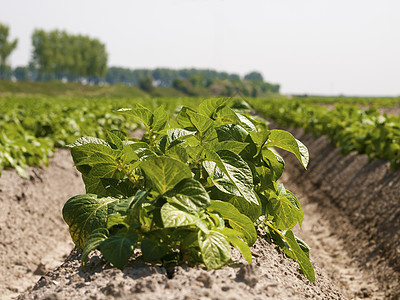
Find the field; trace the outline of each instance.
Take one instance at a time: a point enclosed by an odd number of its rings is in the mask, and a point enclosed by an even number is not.
[[[243,99],[208,99],[196,110],[202,99],[178,97],[156,98],[146,95],[99,95],[95,88],[83,96],[73,88],[56,97],[49,92],[27,94],[24,86],[24,93],[4,88],[0,100],[0,168],[0,206],[0,291],[5,299],[90,299],[155,299],[200,299],[204,298],[251,299],[398,299],[400,295],[400,170],[400,120],[397,113],[400,98],[349,98],[246,99],[254,108],[247,106]],[[68,199],[86,192],[111,199],[120,206],[109,206],[104,225],[97,219],[97,229],[82,228],[75,218],[91,209],[76,201],[73,213],[66,203]],[[114,240],[121,244],[120,254],[115,256]],[[149,200],[137,210],[136,202]],[[303,145],[287,133],[276,128],[290,131]],[[141,190],[152,190],[143,199]],[[80,266],[88,258],[86,269]],[[141,221],[140,227],[130,218]],[[82,141],[81,136],[92,137]],[[270,120],[268,126],[262,118]]]

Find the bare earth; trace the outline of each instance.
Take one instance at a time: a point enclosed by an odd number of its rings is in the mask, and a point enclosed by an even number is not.
[[[30,168],[30,181],[19,178],[14,171],[4,171],[0,179],[0,299],[115,299],[239,299],[399,299],[400,243],[400,172],[391,172],[385,162],[377,161],[369,163],[364,156],[352,155],[344,157],[323,138],[315,139],[296,130],[295,135],[309,147],[311,160],[308,170],[304,172],[292,156],[285,155],[286,173],[282,180],[286,187],[297,195],[303,205],[305,215],[302,229],[297,228],[296,233],[312,246],[311,258],[316,270],[316,283],[310,284],[299,270],[297,263],[286,258],[261,238],[252,249],[254,263],[250,266],[236,253],[236,263],[215,271],[208,271],[201,267],[181,266],[169,271],[158,265],[147,265],[139,259],[133,260],[121,272],[102,261],[101,255],[94,253],[89,262],[87,274],[79,269],[80,251],[72,250],[73,245],[61,216],[62,206],[69,197],[85,192],[79,174],[74,170],[68,150],[58,150],[48,169]]]

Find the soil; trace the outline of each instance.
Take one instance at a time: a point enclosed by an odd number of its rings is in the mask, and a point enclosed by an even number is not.
[[[287,258],[262,238],[252,247],[253,262],[250,266],[235,252],[235,262],[218,270],[207,270],[200,266],[192,267],[184,265],[168,270],[159,265],[147,265],[139,257],[133,260],[121,271],[112,267],[104,261],[99,253],[95,252],[90,257],[87,274],[80,270],[80,251],[74,249],[61,214],[62,206],[69,197],[84,192],[80,175],[74,170],[69,153],[64,150],[57,151],[48,168],[30,168],[30,180],[21,179],[14,171],[4,171],[0,179],[0,286],[0,295],[5,299],[138,299],[212,299],[314,299],[400,299],[399,291],[400,243],[400,172],[390,171],[387,163],[382,161],[368,162],[367,157],[356,155],[343,156],[324,137],[316,138],[297,130],[293,134],[305,143],[310,151],[311,161],[307,171],[303,171],[293,156],[284,154],[286,162],[285,174],[281,180],[287,188],[295,193],[302,203],[305,214],[302,228],[296,228],[296,233],[312,247],[311,259],[316,271],[316,282],[311,285],[299,270],[297,263]]]
[[[71,157],[68,150],[59,150],[51,160],[49,168],[28,168],[29,179],[24,179],[18,176],[14,170],[2,170],[0,181],[0,299],[6,299],[14,297],[30,288],[40,277],[56,267],[65,259],[73,247],[67,228],[61,216],[61,211],[65,202],[69,197],[84,192],[84,186],[78,172],[74,169]]]

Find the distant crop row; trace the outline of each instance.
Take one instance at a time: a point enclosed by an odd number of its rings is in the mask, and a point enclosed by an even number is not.
[[[57,147],[63,147],[80,137],[86,135],[97,137],[105,137],[105,130],[121,129],[132,132],[140,125],[128,119],[124,116],[110,113],[114,110],[124,107],[130,107],[136,103],[144,103],[144,99],[127,100],[123,99],[71,99],[33,98],[0,98],[0,169],[15,168],[20,175],[26,177],[26,166],[39,166],[43,164],[47,165],[49,157]],[[189,102],[194,101],[189,99],[182,100],[177,98],[163,100],[166,109],[172,113],[175,108],[183,102]],[[147,103],[148,106],[156,106],[160,104],[156,99]]]
[[[267,101],[257,100],[253,102],[258,112],[264,116],[272,119],[280,125],[298,128],[304,128],[306,132],[311,132],[316,136],[323,135],[327,135],[335,145],[341,148],[342,153],[348,153],[352,151],[356,151],[361,154],[366,154],[371,159],[379,158],[389,160],[393,169],[397,168],[400,162],[400,117],[382,114],[374,107],[365,110],[355,105],[346,105],[343,101],[333,107],[327,107],[312,103],[314,101],[285,100]],[[381,102],[386,104],[395,103],[393,99],[388,99]],[[359,102],[355,99],[354,103],[358,103],[367,104],[367,101]]]

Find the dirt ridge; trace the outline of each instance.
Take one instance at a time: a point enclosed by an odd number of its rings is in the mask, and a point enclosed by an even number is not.
[[[308,201],[315,204],[323,219],[328,221],[335,236],[343,242],[344,250],[353,259],[352,264],[358,269],[370,274],[373,280],[378,283],[382,297],[390,299],[400,299],[400,170],[394,171],[390,170],[388,162],[381,160],[369,161],[366,155],[359,155],[355,152],[345,156],[340,154],[340,149],[333,146],[326,136],[314,138],[311,134],[307,134],[301,129],[291,129],[292,134],[306,145],[310,152],[310,163],[306,172],[299,164],[294,156],[287,153],[282,153],[286,163],[285,172],[289,184],[287,188],[293,187],[296,193],[302,193],[307,195]],[[275,123],[271,123],[273,127],[278,127]]]

